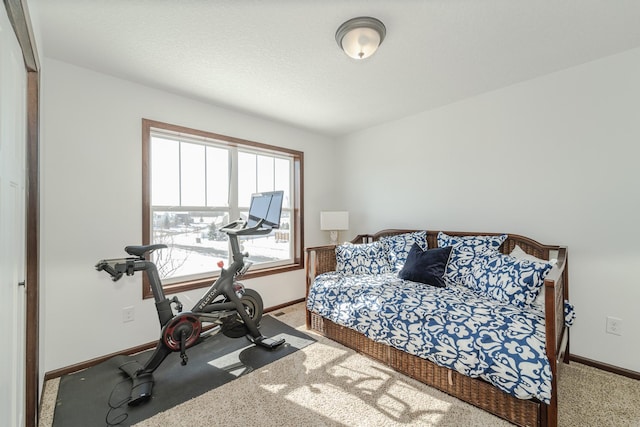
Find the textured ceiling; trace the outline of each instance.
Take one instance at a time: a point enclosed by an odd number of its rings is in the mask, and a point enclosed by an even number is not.
[[[640,46],[640,1],[636,0],[309,0],[28,0],[30,12],[41,31],[40,53],[53,58],[154,87],[283,122],[327,135],[341,135],[413,114]],[[377,17],[387,26],[387,36],[377,53],[364,61],[353,61],[338,48],[334,38],[337,27],[349,18],[367,15]]]

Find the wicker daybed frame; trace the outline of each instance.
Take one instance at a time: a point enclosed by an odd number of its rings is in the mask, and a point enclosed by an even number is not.
[[[568,298],[568,269],[567,248],[563,246],[545,245],[523,236],[510,234],[499,250],[508,255],[517,244],[527,253],[539,258],[548,260],[552,256],[558,259],[556,266],[545,279],[546,350],[552,373],[552,395],[550,404],[545,404],[535,399],[527,400],[519,399],[500,390],[482,379],[467,377],[455,371],[437,365],[427,360],[409,354],[384,344],[378,343],[351,329],[339,325],[308,310],[306,318],[307,327],[331,339],[383,363],[397,371],[467,402],[519,426],[557,426],[557,363],[561,360],[568,364],[569,356],[569,331],[564,322],[564,300]],[[315,275],[336,270],[335,245],[308,248],[306,252],[307,258],[306,268],[307,296]],[[383,237],[415,231],[409,230],[391,229],[372,234],[358,235],[351,243],[370,243]],[[437,247],[437,231],[426,231],[429,248]],[[445,231],[448,235],[457,236],[482,235],[496,235],[501,233],[452,232]]]

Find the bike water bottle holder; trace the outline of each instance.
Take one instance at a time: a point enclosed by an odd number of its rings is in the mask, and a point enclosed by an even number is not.
[[[181,313],[183,309],[183,305],[176,296],[173,296],[169,301],[171,303],[176,305],[176,309],[178,313]]]
[[[244,265],[235,275],[236,278],[240,278],[240,277],[244,276],[251,266],[252,266],[253,262],[246,260],[248,261],[244,261]]]

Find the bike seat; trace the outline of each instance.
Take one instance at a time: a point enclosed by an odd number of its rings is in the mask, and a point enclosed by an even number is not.
[[[142,245],[126,246],[124,249],[129,255],[141,257],[146,253],[159,249],[167,248],[167,245],[163,244],[154,244],[152,245]]]

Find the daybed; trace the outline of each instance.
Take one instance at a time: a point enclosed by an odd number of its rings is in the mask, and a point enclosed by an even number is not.
[[[512,234],[399,230],[384,230],[374,234],[359,235],[349,244],[307,248],[307,327],[327,337],[384,363],[398,371],[520,426],[557,426],[557,363],[561,360],[568,364],[569,348],[569,329],[573,316],[573,308],[568,302],[568,268],[567,247],[541,244],[529,238]],[[508,275],[511,282],[519,282],[513,286],[504,281]]]

